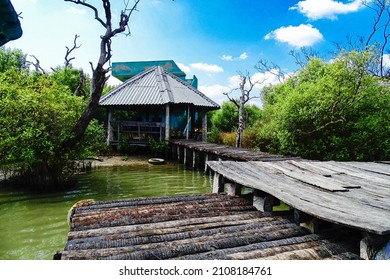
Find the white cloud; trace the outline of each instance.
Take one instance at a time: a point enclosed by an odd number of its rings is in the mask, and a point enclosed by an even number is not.
[[[390,56],[389,54],[385,54],[384,56],[383,54],[383,64],[386,68],[390,68]]]
[[[72,6],[70,7],[66,10],[69,13],[73,14],[82,15],[86,13],[86,10],[84,9],[79,9]]]
[[[191,66],[191,67],[196,69],[204,71],[204,72],[215,73],[223,72],[224,71],[222,67],[219,66],[214,64],[200,63],[194,63],[189,65]]]
[[[220,57],[222,60],[227,61],[241,60],[245,60],[249,57],[247,53],[245,52],[243,53],[237,57],[233,57],[232,55],[227,55],[225,54]]]
[[[323,40],[323,36],[318,29],[309,24],[302,24],[298,26],[281,27],[267,34],[265,37],[265,40],[274,39],[280,42],[287,43],[294,47],[306,47],[311,46]]]
[[[239,97],[239,85],[241,81],[240,75],[235,75],[228,78],[226,85],[215,84],[213,85],[199,86],[199,90],[211,98],[216,102],[220,104],[229,100],[223,93],[228,93],[232,97]],[[273,69],[265,73],[256,73],[251,76],[251,82],[259,82],[255,86],[255,88],[252,92],[252,96],[260,96],[260,89],[268,85],[274,85],[280,83],[280,82],[277,76],[279,70]],[[260,99],[254,99],[253,105],[262,106]]]
[[[203,93],[204,93],[211,98],[216,97],[223,95],[223,93],[228,92],[230,92],[231,89],[227,86],[219,85],[220,84],[215,84],[213,85],[199,86],[199,90]]]
[[[316,20],[324,18],[332,19],[333,20],[337,19],[337,15],[341,14],[345,14],[355,12],[364,7],[363,2],[365,0],[355,0],[348,3],[343,3],[339,1],[329,0],[304,0],[299,2],[294,6],[289,8],[292,10],[296,10],[307,17],[312,20]]]
[[[191,72],[191,68],[188,66],[182,63],[177,63],[177,65],[181,70],[187,74],[190,72]]]
[[[225,54],[221,56],[221,59],[225,61],[233,61],[233,56],[229,55],[225,55]]]
[[[241,60],[246,60],[248,58],[248,54],[245,52],[243,53],[239,56],[240,61]]]
[[[261,89],[266,86],[270,85],[274,85],[280,83],[279,79],[278,78],[279,70],[275,69],[270,69],[272,70],[262,73],[259,72],[254,74],[250,77],[252,83],[256,83],[255,84],[254,88]],[[238,89],[241,82],[241,80],[240,75],[234,75],[236,76],[231,76],[228,80],[228,82],[230,90]],[[249,87],[249,82],[247,82],[246,86]]]

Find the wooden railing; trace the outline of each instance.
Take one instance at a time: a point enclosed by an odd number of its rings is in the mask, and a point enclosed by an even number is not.
[[[161,141],[165,139],[165,123],[159,122],[150,122],[128,121],[113,121],[110,123],[113,130],[113,135],[112,144],[118,143],[122,137],[126,137],[124,138],[131,144],[141,144],[146,145],[149,143],[149,139],[153,138]]]

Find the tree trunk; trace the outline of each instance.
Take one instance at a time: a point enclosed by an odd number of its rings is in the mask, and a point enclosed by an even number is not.
[[[241,96],[238,110],[238,125],[236,137],[236,147],[239,148],[242,146],[242,137],[244,126],[244,119],[243,112],[245,103],[244,102],[244,98],[245,97]]]

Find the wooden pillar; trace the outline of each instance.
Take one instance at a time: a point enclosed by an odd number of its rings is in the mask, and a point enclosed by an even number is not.
[[[205,167],[204,167],[205,169],[204,170],[205,174],[208,174],[209,169],[207,163],[209,160],[209,155],[206,153],[205,152],[204,159],[204,163]]]
[[[191,124],[190,125],[191,116],[190,105],[188,105],[187,110],[187,119],[186,134],[186,140],[190,139],[189,138],[189,132]]]
[[[184,164],[186,168],[192,168],[193,161],[193,157],[192,150],[190,148],[186,147],[184,149]]]
[[[217,172],[214,173],[213,184],[213,193],[223,193],[224,191],[223,176],[221,175]]]
[[[390,235],[378,235],[366,232],[363,232],[363,237],[360,242],[360,257],[367,260],[388,260],[390,253]]]
[[[176,160],[177,160],[178,156],[177,152],[178,150],[176,145],[171,143],[171,159]]]
[[[241,186],[237,184],[234,182],[228,182],[224,184],[225,188],[226,188],[227,192],[228,195],[233,196],[240,195],[241,193]]]
[[[202,141],[207,142],[207,128],[208,130],[207,125],[207,112],[205,111],[203,111],[202,122]]]
[[[109,146],[111,142],[113,139],[113,127],[111,122],[113,121],[112,112],[112,111],[111,107],[108,107],[107,112],[107,145]]]
[[[166,113],[165,130],[165,140],[168,141],[169,141],[170,137],[170,108],[169,104],[166,104]]]
[[[294,219],[296,223],[302,227],[306,228],[313,234],[318,232],[318,219],[312,216],[301,211],[300,210],[294,209]]]
[[[200,151],[199,151],[197,153],[198,158],[197,156],[197,169],[200,170],[204,170],[205,168],[205,153]]]
[[[196,170],[198,167],[198,163],[199,159],[198,152],[194,150],[192,152],[192,166],[193,170]]]
[[[272,212],[273,206],[273,196],[258,190],[254,190],[253,195],[253,206],[260,211],[265,212]]]

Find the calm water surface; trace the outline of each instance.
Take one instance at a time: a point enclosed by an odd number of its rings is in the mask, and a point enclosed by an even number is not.
[[[141,197],[148,197],[211,193],[211,179],[202,173],[185,170],[182,165],[156,165],[129,167],[99,168],[94,170],[90,173],[78,176],[75,180],[75,187],[66,191],[41,195],[18,191],[0,190],[0,259],[23,260],[41,260],[52,259],[54,253],[64,249],[69,228],[66,220],[68,209],[76,202],[83,199],[108,200]]]

